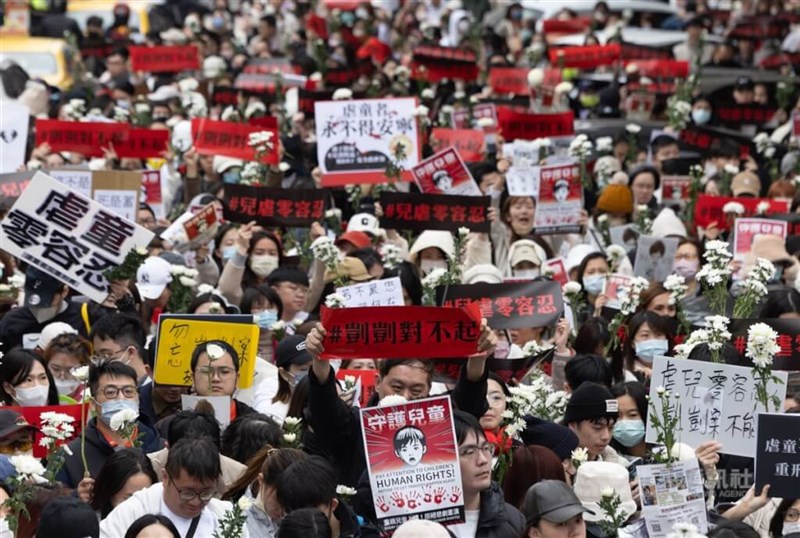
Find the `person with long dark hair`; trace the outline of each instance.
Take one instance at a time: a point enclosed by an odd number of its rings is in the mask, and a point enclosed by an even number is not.
[[[15,406],[36,406],[55,405],[59,404],[57,388],[51,374],[42,358],[29,351],[22,349],[14,349],[4,355],[0,364],[0,396],[4,405]]]
[[[131,448],[118,451],[111,455],[102,466],[93,484],[92,492],[88,500],[93,509],[98,512],[100,519],[104,519],[115,507],[128,498],[135,492],[150,486],[159,481],[149,458],[139,450]]]

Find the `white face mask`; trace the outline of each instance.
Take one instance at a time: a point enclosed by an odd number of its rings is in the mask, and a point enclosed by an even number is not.
[[[794,533],[800,533],[800,521],[798,522],[783,523],[783,528],[782,535],[787,536]]]
[[[76,380],[63,380],[55,379],[55,383],[59,396],[68,396],[72,394],[77,388],[80,384],[80,382]]]
[[[424,276],[428,275],[434,270],[439,268],[447,270],[447,262],[444,260],[426,260],[428,259],[420,261],[420,270]]]
[[[42,307],[30,307],[31,312],[39,324],[41,324],[51,320],[57,316],[60,307],[60,303],[58,306]]]
[[[259,277],[263,278],[269,275],[273,270],[277,268],[279,264],[279,260],[278,256],[266,254],[268,255],[252,256],[250,257],[249,266],[252,271]]]
[[[538,269],[526,269],[522,270],[513,270],[514,278],[526,280],[531,280],[539,277],[540,273]]]
[[[42,406],[46,405],[49,391],[49,385],[38,385],[32,388],[16,388],[14,400],[21,406],[30,407]]]

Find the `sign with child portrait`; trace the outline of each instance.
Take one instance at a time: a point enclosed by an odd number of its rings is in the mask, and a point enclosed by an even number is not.
[[[538,204],[535,215],[534,227],[538,234],[553,234],[576,233],[580,231],[580,222],[583,206],[582,188],[579,165],[575,163],[561,164],[541,167],[539,175]]]
[[[477,196],[482,194],[456,149],[450,147],[436,154],[421,162],[412,169],[413,178],[422,192],[428,194],[447,194]]]
[[[458,450],[453,423],[451,402],[448,396],[413,401],[393,406],[366,408],[361,411],[361,425],[375,512],[384,529],[393,530],[409,519],[422,519],[448,524],[463,522],[465,514]],[[478,446],[468,448],[479,451]]]

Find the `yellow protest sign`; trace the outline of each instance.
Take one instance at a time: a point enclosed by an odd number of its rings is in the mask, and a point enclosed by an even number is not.
[[[212,340],[221,340],[231,345],[239,353],[239,377],[238,386],[241,390],[252,386],[259,335],[259,327],[252,323],[252,316],[222,316],[188,315],[176,316],[162,315],[159,320],[158,338],[154,377],[156,383],[165,385],[188,386],[192,385],[191,366],[192,354],[197,345]],[[229,318],[238,322],[218,321],[222,318]]]

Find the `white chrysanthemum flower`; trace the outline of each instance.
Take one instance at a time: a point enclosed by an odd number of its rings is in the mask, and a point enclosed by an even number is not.
[[[246,496],[241,496],[237,502],[237,506],[242,512],[246,512],[252,507],[254,503],[252,499]]]
[[[755,365],[761,368],[771,366],[774,357],[781,349],[777,342],[778,334],[768,324],[758,322],[752,325],[748,329],[748,333],[746,350],[745,355],[752,360]]]
[[[630,123],[632,124],[628,124],[625,126],[625,130],[629,133],[634,134],[638,134],[641,130],[641,126],[634,124]]]
[[[574,281],[570,281],[563,285],[562,291],[564,295],[571,295],[579,293],[582,291],[582,287],[580,283]]]
[[[544,79],[544,70],[540,68],[534,68],[529,71],[527,75],[527,79],[529,87],[534,88],[538,88],[542,83]]]
[[[27,480],[36,477],[42,477],[45,472],[45,468],[38,459],[32,456],[22,455],[16,455],[9,458],[10,463],[14,466],[15,470],[21,481]]]
[[[283,434],[283,438],[287,443],[291,443],[290,444],[295,442],[298,436],[294,433],[285,433]]]
[[[336,494],[340,496],[350,497],[356,495],[357,491],[353,488],[349,487],[345,485],[337,485],[336,490]]]
[[[735,202],[727,202],[723,207],[723,213],[727,214],[731,214],[742,215],[745,213],[745,208],[741,203]]]
[[[431,89],[430,87],[422,90],[420,96],[422,99],[431,100],[435,98],[435,92],[432,87]]]
[[[614,488],[612,487],[608,487],[601,489],[600,494],[602,498],[609,498],[609,499],[614,497],[616,493]]]
[[[220,359],[224,356],[225,352],[224,348],[217,344],[212,343],[206,345],[206,352],[208,356],[212,361]]]
[[[762,202],[759,202],[756,208],[756,213],[759,215],[765,215],[768,210],[769,210],[770,206],[769,202],[765,201],[760,201]]]
[[[587,461],[589,456],[588,449],[582,447],[578,447],[571,452],[570,458],[573,462],[584,463]]]
[[[625,249],[619,245],[609,245],[605,250],[607,256],[613,260],[621,260],[627,253]]]
[[[595,143],[597,152],[600,153],[610,153],[613,149],[613,138],[609,136],[604,136],[596,139]]]
[[[332,293],[326,297],[325,302],[325,306],[329,308],[344,308],[346,305],[346,300],[344,296],[338,293]]]
[[[378,406],[381,407],[388,407],[402,405],[408,402],[408,400],[402,396],[395,394],[385,396],[385,397],[380,400]]]
[[[420,104],[415,109],[413,113],[413,116],[418,117],[427,117],[430,111],[430,110],[427,106]]]
[[[286,426],[293,427],[299,425],[302,421],[303,420],[297,417],[287,416],[284,420],[284,425]]]
[[[490,128],[495,126],[495,121],[491,118],[486,117],[482,117],[477,120],[477,126],[483,129]]]
[[[89,366],[80,366],[71,369],[70,372],[73,377],[77,380],[84,383],[88,380],[89,372]]]
[[[138,419],[138,412],[133,409],[122,409],[112,416],[109,426],[113,431],[119,431]]]
[[[332,96],[332,100],[338,101],[339,100],[347,100],[352,99],[353,95],[352,90],[345,88],[339,88],[335,90]]]
[[[740,171],[739,167],[735,165],[728,163],[730,164],[725,164],[723,168],[723,171],[731,175],[735,175],[739,173]]]

